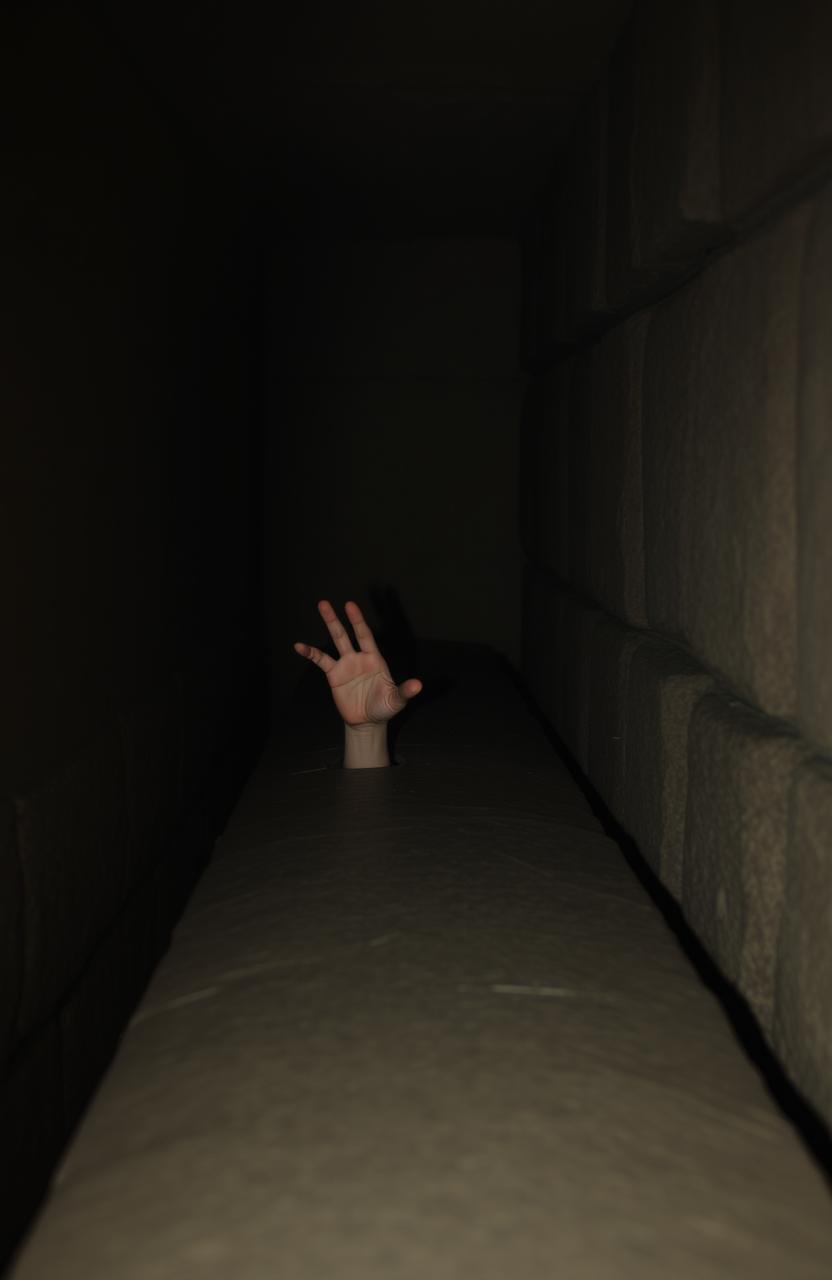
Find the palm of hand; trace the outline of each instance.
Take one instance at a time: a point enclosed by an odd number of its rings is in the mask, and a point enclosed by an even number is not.
[[[349,600],[345,607],[359,646],[356,651],[328,600],[321,600],[318,608],[339,653],[337,661],[317,647],[298,641],[294,646],[296,652],[316,665],[326,674],[337,709],[348,726],[385,723],[405,707],[408,701],[422,690],[421,680],[412,678],[397,686],[358,605]]]
[[[397,698],[397,687],[392,679],[386,663],[380,654],[354,652],[339,658],[326,674],[337,708],[346,724],[381,723],[392,718],[400,708],[401,700]]]

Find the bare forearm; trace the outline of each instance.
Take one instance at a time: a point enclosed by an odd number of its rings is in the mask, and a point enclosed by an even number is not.
[[[387,739],[387,723],[353,726],[345,725],[345,737],[344,768],[376,768],[389,766],[390,762]]]
[[[353,601],[347,601],[345,608],[359,647],[355,649],[330,602],[322,599],[318,604],[319,614],[325,623],[339,655],[337,660],[318,648],[303,642],[295,642],[294,649],[299,655],[312,662],[324,672],[345,725],[344,767],[351,769],[388,767],[390,763],[387,739],[387,723],[405,707],[422,689],[422,682],[415,677],[396,685],[358,605]]]

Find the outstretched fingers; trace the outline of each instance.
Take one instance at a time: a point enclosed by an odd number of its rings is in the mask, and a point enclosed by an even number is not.
[[[327,600],[321,600],[318,604],[318,612],[325,623],[339,654],[343,656],[354,652],[353,646],[331,603]]]
[[[296,642],[293,647],[297,653],[315,664],[325,673],[329,672],[335,665],[334,660],[327,654],[316,647],[300,642]]]
[[[346,613],[355,633],[361,651],[367,653],[379,653],[372,630],[367,623],[359,606],[353,601],[347,601],[345,605]]]

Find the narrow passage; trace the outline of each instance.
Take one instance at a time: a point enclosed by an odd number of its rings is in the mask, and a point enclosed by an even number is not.
[[[63,1280],[188,1280],[192,1277],[395,1280],[564,1276],[576,1280],[827,1277],[832,1226],[824,1181],[735,1042],[726,1018],[542,733],[497,659],[486,649],[452,645],[435,651],[423,702],[400,730],[395,769],[345,771],[337,768],[339,726],[316,680],[251,780],[65,1163],[58,1185],[15,1272],[18,1280],[59,1274]]]

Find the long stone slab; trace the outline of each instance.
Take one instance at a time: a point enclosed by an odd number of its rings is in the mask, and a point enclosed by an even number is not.
[[[410,763],[386,770],[344,772],[325,762],[335,736],[326,728],[318,739],[319,765],[294,766],[286,742],[266,758],[197,891],[57,1179],[53,1194],[16,1266],[15,1279],[124,1280],[337,1276],[349,1280],[568,1275],[576,1280],[662,1280],[668,1276],[818,1280],[828,1274],[832,1230],[824,1182],[741,1053],[717,1003],[692,973],[686,958],[612,843],[593,820],[574,824],[576,787],[494,665],[481,660],[459,674],[444,698],[451,727],[464,717],[481,741],[481,756],[415,760],[444,716],[436,697],[429,733],[414,714],[399,742]],[[524,717],[537,765],[529,766],[520,746]]]

